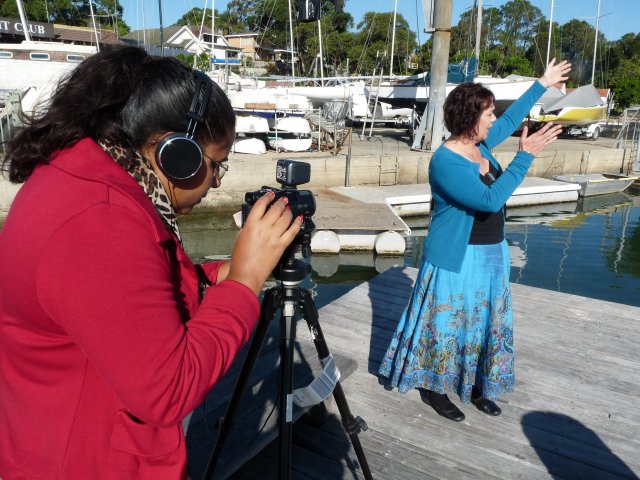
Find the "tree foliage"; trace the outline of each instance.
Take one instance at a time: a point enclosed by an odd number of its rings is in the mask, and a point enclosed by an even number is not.
[[[615,102],[618,109],[623,109],[632,105],[636,105],[640,104],[640,59],[636,56],[631,59],[623,59],[620,64],[610,75],[610,84],[612,89],[615,93]]]
[[[512,0],[498,8],[492,7],[483,10],[480,46],[479,74],[505,77],[509,74],[538,77],[544,72],[547,55],[547,46],[551,47],[548,58],[567,59],[573,64],[567,86],[579,86],[591,83],[592,79],[595,86],[609,88],[615,93],[616,105],[618,109],[640,101],[640,86],[636,80],[640,75],[640,34],[628,33],[616,41],[608,41],[602,32],[598,32],[596,55],[594,60],[594,48],[596,44],[596,29],[588,22],[575,18],[561,25],[554,21],[551,30],[551,39],[549,43],[549,20],[527,0]],[[476,13],[472,8],[462,14],[457,24],[452,27],[450,50],[451,61],[460,60],[474,53],[476,30]],[[420,52],[430,51],[424,44]]]
[[[205,51],[199,55],[195,57],[195,65],[194,62],[194,54],[179,54],[175,57],[191,67],[194,67],[205,71],[209,69],[210,65],[210,60],[208,55]]]
[[[479,74],[504,77],[510,74],[537,77],[543,73],[549,44],[549,58],[566,59],[574,65],[567,86],[578,86],[590,83],[594,64],[595,28],[584,20],[573,19],[561,25],[554,21],[549,42],[549,21],[540,9],[527,0],[511,0],[498,7],[487,6],[483,11],[481,28]],[[389,74],[393,17],[391,12],[367,12],[360,23],[354,27],[353,18],[343,10],[344,0],[323,0],[322,5],[321,27],[325,75],[347,73],[360,75]],[[250,32],[259,32],[258,41],[262,47],[290,50],[290,44],[288,0],[230,0],[225,11],[216,14],[216,26],[226,34]],[[640,102],[640,87],[635,79],[640,78],[640,34],[630,33],[610,43],[600,31],[597,40],[594,83],[598,87],[610,87],[614,90],[618,107]],[[429,70],[432,54],[432,37],[419,46],[406,18],[397,15],[393,69],[395,75]],[[316,22],[295,23],[298,1],[292,0],[294,25],[293,37],[298,60],[297,71],[305,75],[318,75],[319,36]],[[476,39],[476,11],[468,8],[452,28],[450,48],[450,62],[458,61],[474,54]],[[203,9],[196,8],[182,16],[179,23],[200,24]],[[42,7],[42,2],[27,2],[35,12]],[[56,0],[56,4],[72,4],[71,0]],[[8,0],[0,0],[0,12]],[[418,64],[418,69],[408,69],[413,64]],[[205,21],[210,25],[210,12]]]
[[[28,20],[74,26],[81,26],[92,27],[91,11],[88,0],[77,1],[71,0],[23,0],[24,10]],[[118,0],[92,0],[96,26],[116,30],[121,37],[131,30],[122,18],[123,14],[123,7]],[[0,16],[15,18],[19,18],[16,0],[0,0]]]
[[[203,13],[204,15],[204,25],[210,26],[212,22],[211,9],[208,8],[206,9],[195,7],[190,10],[183,15],[177,20],[176,25],[184,26],[186,25],[197,26],[199,27],[203,21]],[[215,10],[216,21],[218,18],[219,14],[217,10]]]

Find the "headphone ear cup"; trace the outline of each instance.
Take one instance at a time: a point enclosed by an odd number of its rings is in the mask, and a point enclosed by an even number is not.
[[[176,180],[184,180],[193,177],[199,170],[203,162],[203,154],[200,146],[195,140],[181,133],[174,133],[163,138],[159,143],[156,150],[156,161],[161,170],[170,178]]]

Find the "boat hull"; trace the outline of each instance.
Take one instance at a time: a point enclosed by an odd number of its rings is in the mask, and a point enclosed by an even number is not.
[[[247,154],[258,155],[266,153],[266,147],[264,142],[257,138],[249,137],[247,138],[240,138],[235,141],[231,149],[233,153]]]
[[[561,181],[567,183],[580,184],[579,196],[583,197],[622,192],[640,177],[606,173],[604,174],[587,174],[565,175],[553,176],[554,180]]]
[[[570,107],[564,108],[557,114],[545,114],[533,116],[531,118],[532,120],[540,122],[552,122],[555,124],[566,126],[580,126],[589,125],[606,119],[606,106],[589,107]]]

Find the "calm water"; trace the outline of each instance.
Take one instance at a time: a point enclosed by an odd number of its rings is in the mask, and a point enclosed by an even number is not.
[[[640,190],[628,190],[626,194],[615,194],[588,198],[577,203],[567,203],[512,209],[508,212],[507,236],[512,258],[511,282],[631,305],[640,306]],[[313,290],[318,308],[396,264],[417,267],[422,255],[422,244],[425,233],[426,218],[407,219],[413,231],[404,256],[389,258],[376,257],[370,253],[343,253],[331,256],[312,256],[312,274],[301,286]],[[229,255],[237,232],[230,212],[200,213],[181,219],[181,223],[185,246],[189,254],[196,259]]]

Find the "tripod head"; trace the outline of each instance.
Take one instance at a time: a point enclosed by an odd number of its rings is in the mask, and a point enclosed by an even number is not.
[[[310,164],[293,160],[279,159],[276,165],[276,180],[281,184],[282,188],[263,186],[260,190],[245,193],[245,202],[242,207],[242,217],[244,223],[254,203],[267,192],[273,192],[275,196],[274,201],[282,197],[286,197],[294,219],[302,214],[304,220],[300,231],[294,240],[285,251],[274,269],[272,273],[275,278],[286,283],[300,283],[311,271],[310,265],[300,259],[296,259],[295,255],[299,248],[304,258],[309,258],[311,254],[311,237],[315,227],[312,217],[316,209],[315,198],[310,190],[297,190],[298,185],[309,182],[310,178]]]

